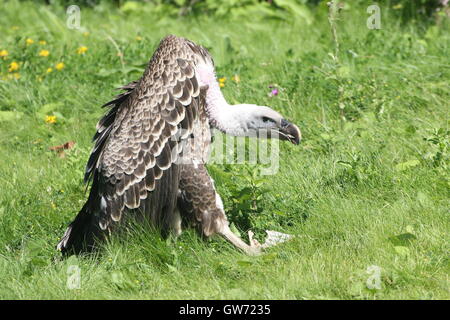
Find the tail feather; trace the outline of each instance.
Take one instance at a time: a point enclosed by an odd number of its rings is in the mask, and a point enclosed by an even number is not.
[[[98,225],[99,224],[94,222],[95,216],[89,209],[87,202],[78,214],[73,222],[67,228],[62,238],[57,245],[56,248],[64,254],[78,254],[81,252],[91,252],[94,248],[96,239],[101,235],[101,231]]]

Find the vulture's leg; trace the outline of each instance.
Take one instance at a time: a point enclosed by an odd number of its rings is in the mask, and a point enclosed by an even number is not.
[[[245,252],[246,253],[250,255],[259,255],[261,252],[262,247],[257,240],[253,239],[253,233],[250,231],[248,232],[250,245],[247,245],[241,238],[231,231],[227,221],[227,223],[218,233],[222,235],[223,236],[234,245]]]
[[[261,252],[262,247],[256,240],[252,239],[253,233],[249,232],[250,245],[246,244],[242,239],[230,230],[228,221],[223,208],[223,204],[219,194],[215,190],[213,181],[209,175],[203,163],[198,163],[194,164],[187,164],[183,165],[180,176],[178,206],[184,219],[197,225],[202,233],[208,237],[216,234],[220,234],[237,247],[250,255],[255,255]]]
[[[182,231],[182,225],[181,227],[182,221],[181,216],[179,211],[178,206],[176,206],[172,221],[171,222],[171,230],[174,236],[177,237],[181,235]]]

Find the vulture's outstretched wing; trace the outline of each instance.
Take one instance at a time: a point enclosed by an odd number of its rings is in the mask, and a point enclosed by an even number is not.
[[[96,133],[93,138],[95,145],[92,151],[86,166],[84,181],[87,183],[93,176],[94,171],[97,167],[96,166],[100,155],[103,150],[106,141],[109,136],[118,112],[119,108],[125,100],[126,101],[137,85],[140,81],[134,81],[118,89],[120,90],[125,90],[125,92],[119,94],[112,100],[102,106],[103,107],[110,107],[110,109],[102,118],[97,124],[96,129]]]
[[[85,181],[92,179],[92,186],[88,200],[76,218],[69,226],[58,246],[59,250],[79,252],[86,247],[92,247],[94,239],[114,227],[114,222],[119,222],[130,210],[139,208],[143,211],[150,212],[153,222],[160,225],[164,223],[164,213],[172,210],[176,203],[179,175],[179,169],[175,162],[182,151],[182,140],[186,139],[193,131],[194,122],[198,116],[199,106],[204,104],[204,90],[201,90],[195,70],[196,63],[201,60],[212,63],[212,59],[204,48],[198,46],[187,40],[173,36],[169,36],[162,40],[141,79],[123,87],[126,91],[107,104],[112,109],[98,122],[97,131],[94,137],[95,144],[86,168]]]

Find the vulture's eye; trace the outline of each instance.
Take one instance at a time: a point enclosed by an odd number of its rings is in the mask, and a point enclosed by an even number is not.
[[[266,117],[262,117],[262,121],[265,123],[271,122],[275,122],[270,118]]]
[[[282,127],[286,127],[290,124],[289,123],[287,120],[283,119],[281,121],[281,125]]]

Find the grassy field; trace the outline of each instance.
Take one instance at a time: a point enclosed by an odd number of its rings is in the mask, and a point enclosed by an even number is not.
[[[2,12],[0,21],[0,167],[0,298],[7,299],[295,299],[449,299],[450,190],[449,169],[450,34],[448,24],[400,23],[390,11],[382,9],[382,30],[369,30],[366,25],[367,14],[364,7],[343,11],[337,25],[339,49],[337,56],[325,6],[312,14],[310,22],[300,19],[289,22],[248,18],[227,21],[205,17],[164,18],[137,12],[125,12],[103,6],[81,11],[81,30],[67,29],[65,8],[40,6],[29,3],[6,2],[0,1]],[[203,240],[190,230],[176,240],[164,240],[155,232],[135,230],[123,238],[113,238],[97,256],[62,259],[54,246],[86,199],[82,178],[97,120],[104,111],[99,107],[117,93],[114,88],[138,78],[160,39],[170,33],[186,37],[209,48],[216,61],[218,76],[227,78],[223,91],[229,103],[250,102],[273,107],[302,128],[303,141],[300,147],[282,143],[279,173],[259,180],[256,168],[245,166],[209,166],[231,220],[243,235],[250,226],[261,240],[267,228],[295,235],[294,240],[276,247],[259,257],[247,257],[222,239]],[[81,288],[71,290],[66,285],[71,265],[79,265],[81,272]],[[50,148],[70,141],[77,143],[61,157]],[[241,189],[249,190],[253,206],[239,193]],[[270,84],[280,89],[277,96],[269,97]],[[366,284],[376,283],[377,274],[380,280],[378,289]],[[241,82],[231,80],[237,74]]]

